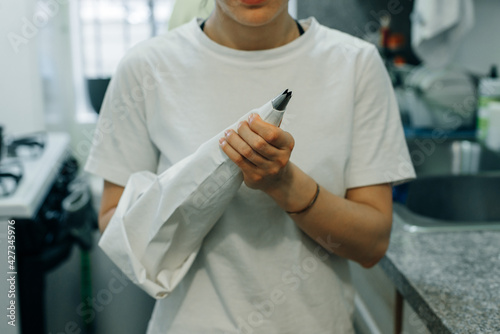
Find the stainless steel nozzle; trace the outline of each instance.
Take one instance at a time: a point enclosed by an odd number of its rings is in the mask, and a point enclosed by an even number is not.
[[[286,107],[292,96],[292,91],[288,91],[288,89],[285,90],[285,91],[274,99],[272,101],[272,105],[274,109],[279,111],[283,111],[287,108]]]

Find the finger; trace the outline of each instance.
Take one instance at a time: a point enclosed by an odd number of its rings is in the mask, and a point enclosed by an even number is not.
[[[243,140],[252,147],[252,149],[268,160],[272,160],[274,158],[278,155],[280,150],[267,142],[266,140],[252,130],[249,126],[248,122],[244,121],[239,124],[238,129],[238,133]]]
[[[282,149],[287,149],[292,150],[294,145],[294,141],[292,136],[287,132],[271,124],[266,122],[257,114],[252,114],[249,118],[248,123],[251,130],[260,136],[268,143],[277,148]]]
[[[235,150],[227,141],[225,137],[219,139],[219,142],[220,146],[224,152],[229,158],[231,160],[243,171],[248,171],[255,167],[253,164]]]
[[[233,130],[227,130],[225,133],[225,138],[227,143],[239,154],[256,166],[262,166],[266,165],[266,159],[257,152],[246,142]]]

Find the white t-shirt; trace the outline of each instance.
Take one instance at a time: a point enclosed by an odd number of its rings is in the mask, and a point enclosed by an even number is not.
[[[93,147],[85,169],[124,187],[132,173],[145,170],[159,174],[185,157],[248,111],[260,106],[287,88],[294,92],[280,127],[292,134],[296,143],[290,159],[326,189],[342,197],[349,188],[407,180],[415,176],[405,143],[397,106],[387,73],[375,47],[354,37],[320,25],[313,17],[300,22],[306,29],[305,34],[285,46],[263,51],[243,51],[227,48],[212,41],[199,29],[199,22],[195,20],[168,33],[142,43],[129,52],[122,62],[108,89],[101,113]],[[299,229],[285,212],[262,192],[250,189],[243,184],[222,216],[204,239],[199,251],[182,281],[166,298],[157,301],[147,333],[191,334],[274,333],[352,333],[353,294],[347,260],[328,253]],[[147,225],[148,221],[137,221],[138,226]]]

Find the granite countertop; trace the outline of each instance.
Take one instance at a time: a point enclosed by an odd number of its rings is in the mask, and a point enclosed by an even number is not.
[[[406,300],[427,326],[432,333],[500,333],[500,231],[448,232],[412,233],[403,229],[400,217],[395,213],[390,246],[380,265]]]

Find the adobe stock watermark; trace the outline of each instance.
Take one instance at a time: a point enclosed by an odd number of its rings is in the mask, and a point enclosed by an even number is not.
[[[61,5],[65,5],[69,3],[69,0],[45,0],[41,1],[37,1],[37,5],[31,18],[24,17],[20,18],[20,25],[19,32],[14,32],[12,31],[7,34],[7,38],[13,50],[16,54],[20,52],[21,48],[38,35],[40,29],[46,26],[59,12]]]
[[[238,334],[247,334],[260,333],[257,329],[263,325],[266,319],[269,319],[275,312],[277,307],[284,304],[287,300],[287,294],[297,290],[303,282],[307,281],[318,268],[321,262],[327,261],[333,255],[333,250],[341,246],[341,244],[333,240],[329,234],[325,239],[317,238],[316,241],[318,243],[311,255],[305,257],[298,263],[291,265],[289,269],[281,273],[281,280],[284,285],[284,288],[274,288],[270,293],[268,298],[258,303],[253,303],[254,311],[250,312],[246,317],[237,316],[236,320],[238,324]]]
[[[113,276],[109,281],[107,287],[101,289],[91,298],[89,297],[77,306],[76,313],[81,316],[85,324],[89,324],[93,322],[99,312],[102,312],[106,306],[112,303],[114,296],[120,293],[129,285],[130,281],[123,273],[113,268],[111,272]],[[79,334],[84,332],[75,321],[70,321],[66,323],[62,332],[48,333],[51,334]]]

